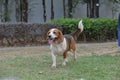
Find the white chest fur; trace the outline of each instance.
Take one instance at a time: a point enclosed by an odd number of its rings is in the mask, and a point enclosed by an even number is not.
[[[63,55],[63,54],[67,47],[66,43],[66,39],[64,37],[64,41],[59,44],[55,43],[51,44],[50,47],[51,50],[53,54],[62,55]]]

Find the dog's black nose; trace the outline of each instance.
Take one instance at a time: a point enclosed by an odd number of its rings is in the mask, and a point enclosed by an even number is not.
[[[50,38],[51,38],[51,35],[47,36]]]

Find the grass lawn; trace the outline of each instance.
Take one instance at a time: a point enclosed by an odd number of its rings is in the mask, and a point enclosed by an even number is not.
[[[62,59],[59,57],[58,61],[57,68],[53,69],[50,68],[51,64],[51,56],[42,54],[38,55],[34,55],[28,56],[20,55],[20,54],[15,57],[10,58],[6,58],[0,59],[0,76],[1,78],[10,77],[20,78],[22,80],[80,80],[80,78],[83,78],[85,80],[120,80],[120,55],[111,56],[107,55],[97,56],[86,56],[78,57],[77,61],[75,62],[74,63],[72,56],[69,62],[66,66],[61,66],[60,62],[61,62]]]

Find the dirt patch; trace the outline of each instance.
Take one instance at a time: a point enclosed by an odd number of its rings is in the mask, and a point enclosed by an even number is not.
[[[107,43],[81,43],[77,44],[77,53],[79,56],[94,55],[98,55],[109,54],[116,55],[114,54],[119,54],[118,51],[118,49],[117,42],[111,42]],[[8,57],[12,56],[11,57],[21,54],[22,54],[26,56],[32,55],[36,55],[39,54],[37,55],[44,54],[50,54],[50,51],[49,46],[37,46],[33,47],[14,47],[4,48],[0,48],[0,55],[1,57],[6,56],[10,56]]]
[[[110,54],[114,55],[119,53],[118,50],[118,46],[117,42],[110,42],[106,43],[95,43],[81,44],[77,44],[78,48],[77,49],[77,53],[78,51],[79,55],[83,56],[86,55],[97,55]]]

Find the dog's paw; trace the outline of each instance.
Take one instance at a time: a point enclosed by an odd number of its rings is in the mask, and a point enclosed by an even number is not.
[[[66,62],[64,62],[63,61],[62,66],[65,66],[66,64]]]
[[[56,68],[56,65],[52,65],[51,68]]]

